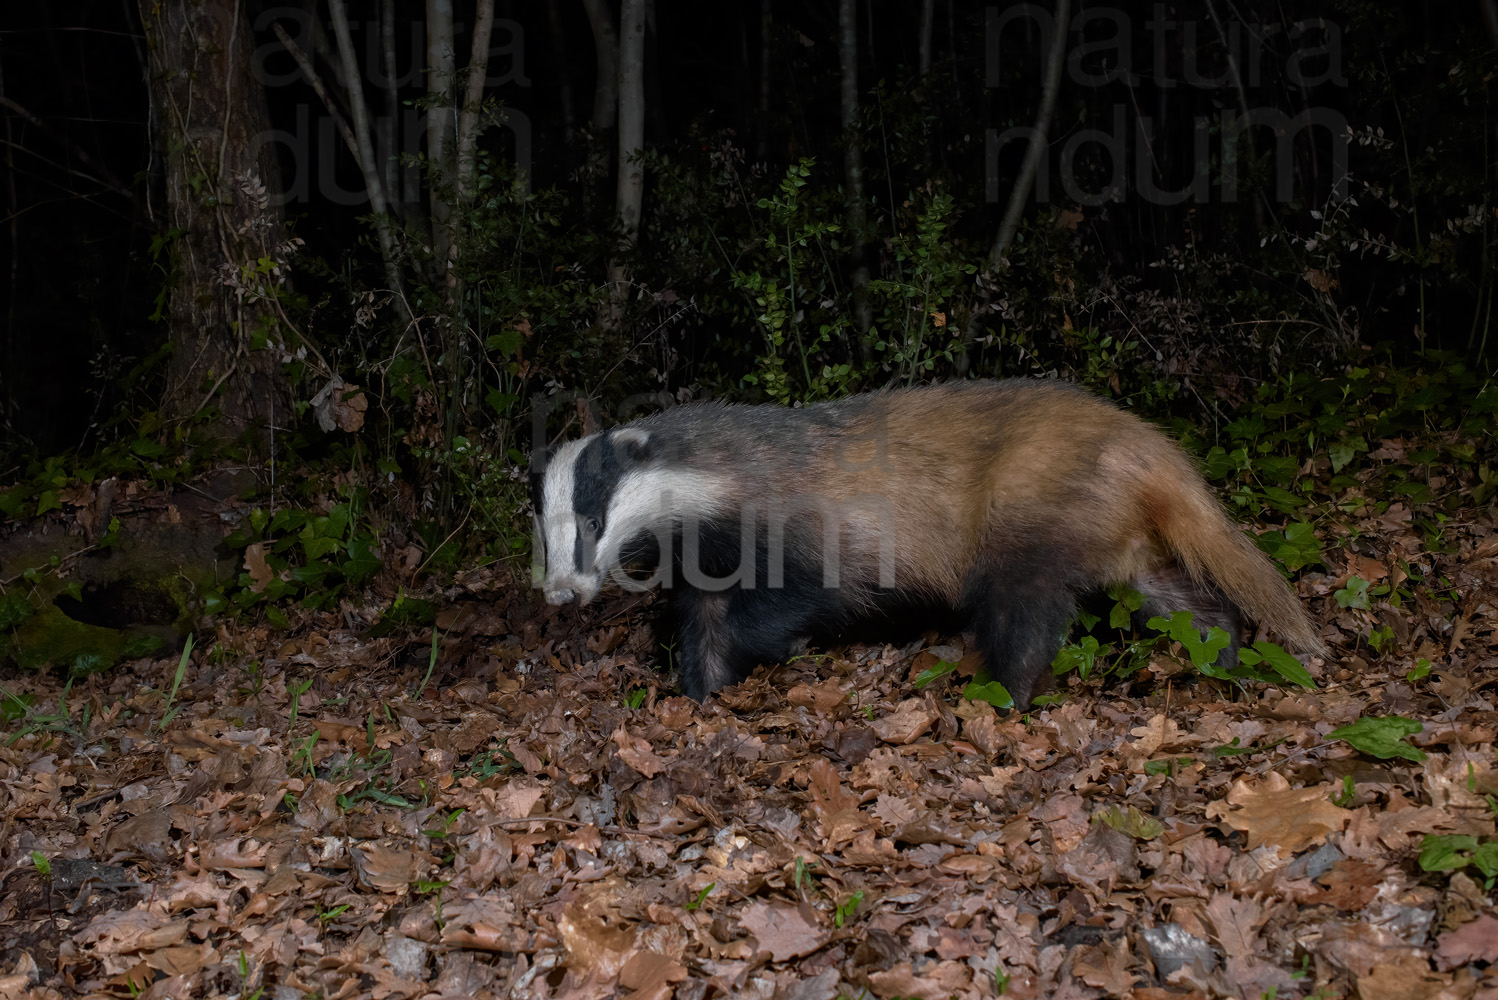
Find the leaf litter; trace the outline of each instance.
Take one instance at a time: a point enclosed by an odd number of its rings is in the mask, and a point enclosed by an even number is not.
[[[824,1000],[851,998],[1424,998],[1498,1000],[1498,916],[1488,859],[1497,864],[1498,537],[1491,509],[1451,519],[1436,552],[1397,505],[1360,523],[1364,543],[1301,581],[1336,656],[1309,664],[1317,688],[1238,690],[1189,676],[1161,655],[1135,678],[1088,685],[1063,681],[1061,701],[1023,716],[964,699],[956,675],[917,687],[936,662],[966,661],[959,646],[847,647],[764,671],[700,706],[672,693],[648,610],[623,599],[595,610],[549,609],[477,572],[445,594],[432,631],[370,635],[382,598],[378,580],[368,606],[293,612],[289,630],[229,619],[197,650],[170,705],[178,658],[144,659],[64,687],[50,675],[11,675],[5,689],[31,703],[0,742],[0,996],[411,1000],[461,997]],[[1422,590],[1402,607],[1342,608],[1331,596],[1353,578],[1386,582],[1414,565],[1446,590]]]

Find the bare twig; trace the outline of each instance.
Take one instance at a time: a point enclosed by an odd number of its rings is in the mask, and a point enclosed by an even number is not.
[[[396,254],[396,244],[390,221],[387,199],[375,157],[371,136],[368,110],[360,83],[361,77],[349,27],[345,0],[329,0],[329,9],[345,77],[349,82],[347,92],[358,149],[357,159],[365,180],[388,282],[398,308],[407,322],[411,318],[402,293],[403,280]]]
[[[349,150],[358,161],[360,153],[357,141],[349,124],[339,108],[332,99],[309,57],[288,34],[278,21],[272,25],[275,34],[297,63],[305,78],[312,87],[332,117]]]
[[[1058,95],[1069,24],[1070,0],[1057,0],[1051,45],[1047,60],[1041,99],[1026,151],[990,256],[993,267],[999,268],[1004,251],[1013,239],[1026,204],[1046,145],[1049,126]]]
[[[64,146],[82,163],[95,172],[90,178],[117,194],[132,202],[136,200],[134,191],[117,179],[107,167],[94,161],[86,151],[65,137],[54,132],[39,118],[26,108],[7,96],[0,94],[0,105],[13,111],[35,127],[42,131],[55,141]],[[26,148],[18,144],[14,148]]]

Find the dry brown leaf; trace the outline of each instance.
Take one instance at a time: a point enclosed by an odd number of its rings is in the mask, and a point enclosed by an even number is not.
[[[1241,779],[1234,783],[1225,801],[1209,803],[1206,810],[1208,817],[1221,819],[1230,826],[1246,833],[1250,851],[1265,844],[1274,845],[1283,856],[1297,853],[1309,847],[1323,843],[1328,833],[1342,829],[1350,819],[1350,813],[1332,803],[1329,797],[1338,791],[1330,784],[1301,788],[1291,788],[1288,781],[1277,772],[1269,772],[1261,783]]]
[[[739,918],[740,925],[754,937],[760,950],[770,952],[773,961],[782,961],[810,954],[824,945],[830,937],[830,932],[821,926],[807,905],[797,906],[786,903],[755,901],[745,908]]]
[[[170,818],[164,810],[151,810],[126,820],[110,830],[105,839],[106,851],[112,858],[138,856],[159,863],[167,862],[172,853],[172,843],[170,835]]]
[[[350,859],[361,884],[378,892],[403,895],[410,889],[411,885],[424,875],[428,861],[424,853],[413,848],[410,844],[398,841],[383,840],[360,843],[350,853]]]
[[[910,961],[901,961],[889,969],[868,975],[869,982],[879,996],[920,998],[920,1000],[949,1000],[953,992],[938,978],[926,975],[917,976]]]
[[[266,560],[266,542],[256,542],[246,546],[243,567],[251,578],[250,590],[254,593],[262,593],[274,578],[274,572]]]
[[[1123,996],[1128,994],[1139,977],[1128,970],[1133,961],[1127,938],[1121,936],[1114,938],[1106,938],[1094,947],[1080,947],[1073,961],[1073,972],[1089,985],[1103,990],[1111,996]]]
[[[666,956],[652,950],[642,949],[634,953],[625,963],[619,973],[619,985],[636,992],[630,994],[631,1000],[669,1000],[673,991],[672,984],[686,979],[688,971],[684,966]]]
[[[1379,1000],[1458,1000],[1459,993],[1448,989],[1452,977],[1431,972],[1424,961],[1410,961],[1397,964],[1379,964],[1367,975],[1356,979],[1359,998],[1375,998]]]
[[[1137,739],[1130,749],[1136,750],[1147,758],[1163,752],[1169,753],[1199,746],[1201,741],[1198,737],[1180,729],[1174,720],[1168,718],[1163,714],[1157,714],[1151,718],[1147,725],[1130,730],[1130,735]]]
[[[545,789],[534,779],[526,776],[513,779],[498,789],[484,789],[484,798],[490,802],[493,813],[498,819],[520,819],[530,816],[533,809],[545,794]]]
[[[786,699],[790,704],[811,709],[816,712],[825,714],[830,713],[846,701],[847,694],[836,676],[830,676],[813,686],[804,684],[794,685],[786,694]]]
[[[1441,935],[1438,940],[1437,953],[1441,968],[1447,970],[1478,961],[1492,965],[1498,962],[1498,917],[1485,913],[1475,919]]]
[[[598,886],[585,897],[566,906],[558,923],[561,942],[567,953],[567,966],[581,976],[604,982],[614,980],[634,951],[636,931],[633,925],[622,920],[608,886]]]
[[[1318,880],[1325,888],[1314,900],[1350,912],[1357,912],[1377,897],[1384,870],[1381,866],[1358,860],[1344,860],[1336,864]]]
[[[105,912],[95,917],[78,936],[78,940],[102,954],[115,954],[148,951],[179,945],[185,942],[188,931],[187,922],[180,920],[173,920],[149,911],[141,905],[131,909]]]
[[[871,723],[871,727],[884,742],[900,745],[909,745],[930,729],[939,715],[927,698],[910,698],[901,702],[893,712]]]
[[[617,756],[626,764],[639,773],[648,778],[653,778],[667,767],[669,762],[655,754],[649,742],[643,739],[629,735],[621,723],[611,737],[618,747]]]

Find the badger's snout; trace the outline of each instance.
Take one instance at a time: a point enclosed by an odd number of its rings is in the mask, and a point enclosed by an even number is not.
[[[577,596],[575,591],[571,589],[559,589],[555,590],[547,590],[543,593],[548,604],[555,605],[561,605],[573,602]]]

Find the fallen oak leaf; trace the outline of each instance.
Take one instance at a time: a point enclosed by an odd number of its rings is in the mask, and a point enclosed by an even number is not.
[[[753,936],[760,950],[770,952],[773,961],[782,961],[811,954],[822,947],[830,938],[830,931],[822,927],[804,906],[759,901],[748,905],[739,919],[740,925]]]
[[[1235,782],[1224,801],[1210,802],[1205,810],[1209,818],[1220,819],[1230,826],[1247,834],[1249,851],[1268,843],[1275,846],[1283,856],[1295,854],[1311,846],[1323,844],[1328,833],[1341,830],[1350,819],[1349,811],[1333,804],[1328,797],[1337,790],[1331,784],[1295,789],[1278,772],[1270,772],[1262,783],[1252,784],[1245,779]]]
[[[1491,965],[1498,961],[1498,918],[1486,913],[1440,936],[1436,952],[1441,970],[1448,970],[1480,961]]]
[[[425,859],[425,854],[403,843],[383,841],[359,843],[349,854],[360,883],[366,887],[380,892],[404,896],[412,884],[422,877]]]
[[[609,886],[600,885],[595,892],[566,906],[557,925],[562,945],[567,953],[567,966],[581,978],[586,977],[607,982],[616,978],[635,949],[636,937],[635,926],[622,920]]]
[[[932,726],[939,714],[927,698],[910,698],[903,701],[889,714],[872,722],[870,726],[884,742],[899,745],[906,745],[915,741]]]
[[[636,992],[630,994],[631,1000],[668,1000],[672,994],[672,984],[686,979],[689,970],[669,957],[652,950],[645,949],[636,952],[626,961],[619,974],[619,985]]]
[[[655,754],[649,742],[641,738],[630,736],[622,725],[610,736],[618,746],[617,756],[626,764],[646,778],[654,777],[667,767],[669,762]]]
[[[243,566],[250,577],[251,582],[249,588],[252,593],[262,593],[274,578],[274,572],[266,558],[266,542],[256,542],[246,546]]]

